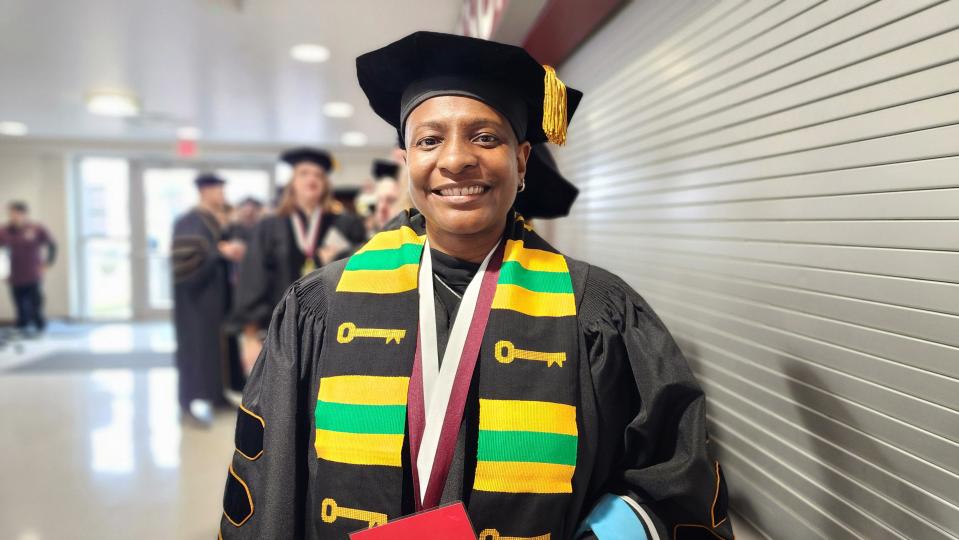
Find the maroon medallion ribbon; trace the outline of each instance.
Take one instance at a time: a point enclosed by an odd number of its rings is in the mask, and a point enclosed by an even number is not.
[[[418,328],[413,370],[408,391],[408,417],[412,473],[416,510],[428,509],[438,506],[449,471],[470,385],[489,317],[505,249],[505,242],[500,242],[486,268],[452,388],[429,480],[423,498],[418,474],[417,460],[425,427],[425,408],[423,391],[421,333]]]

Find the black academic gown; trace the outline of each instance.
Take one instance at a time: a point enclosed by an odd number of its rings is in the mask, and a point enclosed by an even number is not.
[[[621,279],[598,267],[567,258],[578,307],[582,436],[589,442],[578,457],[573,483],[573,498],[565,529],[574,532],[603,494],[625,495],[640,505],[661,539],[732,538],[732,527],[726,516],[727,493],[716,463],[708,454],[705,418],[705,398],[673,338],[646,302]],[[307,538],[312,527],[303,523],[307,493],[321,494],[323,479],[310,477],[308,465],[313,450],[309,442],[318,387],[317,362],[326,326],[326,310],[345,265],[340,261],[306,278],[292,287],[274,312],[263,355],[257,363],[244,394],[244,404],[261,413],[271,427],[264,430],[262,448],[269,461],[248,462],[235,456],[256,507],[249,522],[238,528],[224,520],[220,530],[224,538]],[[475,383],[469,396],[442,502],[460,499],[467,504],[475,468],[479,410]],[[443,350],[458,304],[458,290],[464,289],[475,267],[448,257],[434,257],[438,343]],[[404,507],[412,507],[412,490],[405,495]]]
[[[246,254],[238,269],[234,306],[230,321],[231,330],[238,331],[248,324],[254,324],[264,330],[269,323],[271,313],[289,286],[301,276],[301,270],[306,260],[305,256],[297,246],[293,226],[288,216],[273,215],[264,218],[257,224],[248,240]],[[366,233],[362,220],[350,214],[336,213],[327,210],[322,214],[318,236],[321,242],[331,227],[336,228],[349,242],[358,245],[366,241]],[[314,252],[314,266],[318,268],[323,265]],[[353,250],[346,250],[340,257],[349,256]],[[307,217],[301,215],[305,223]]]
[[[177,343],[176,362],[179,372],[179,399],[181,407],[188,409],[190,401],[197,399],[207,400],[215,404],[222,404],[225,371],[228,367],[228,349],[223,326],[230,304],[230,289],[228,281],[228,263],[219,253],[217,243],[223,238],[219,224],[214,216],[200,209],[193,209],[175,222],[172,250],[174,301],[174,321]]]
[[[247,225],[240,223],[233,223],[228,225],[224,235],[226,239],[240,241],[246,244],[250,243],[256,226],[256,224],[251,225]]]

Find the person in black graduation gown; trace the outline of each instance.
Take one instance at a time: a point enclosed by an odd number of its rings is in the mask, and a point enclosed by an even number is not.
[[[295,281],[307,273],[349,253],[351,248],[365,240],[365,229],[361,220],[353,215],[344,213],[339,205],[334,204],[329,174],[333,167],[333,157],[324,150],[303,147],[292,149],[282,154],[280,159],[292,167],[292,177],[285,189],[275,215],[267,216],[258,222],[248,240],[246,254],[239,266],[235,294],[235,304],[231,318],[231,327],[241,332],[241,353],[244,366],[248,372],[258,356],[262,341],[262,333],[268,325],[271,313],[287,288]],[[349,245],[328,247],[324,243],[335,228],[334,234]]]
[[[405,212],[347,261],[334,263],[295,283],[274,312],[263,351],[244,394],[236,432],[236,450],[227,477],[220,534],[225,538],[346,538],[348,533],[439,504],[462,500],[481,540],[509,537],[543,540],[630,538],[641,540],[732,538],[725,481],[708,448],[704,396],[673,338],[647,303],[623,280],[596,266],[562,256],[537,235],[524,217],[564,216],[577,193],[538,144],[564,141],[567,124],[582,96],[517,47],[445,34],[418,32],[357,59],[358,76],[375,112],[396,128],[405,149],[414,210]],[[422,477],[417,400],[431,410],[425,389],[425,328],[416,313],[435,315],[437,358],[453,343],[453,321],[462,316],[469,289],[483,271],[498,277],[487,324],[454,439],[438,443],[448,451],[448,473]],[[431,263],[432,302],[423,293],[427,258]],[[364,341],[354,328],[377,327]],[[521,355],[515,342],[531,345]]]
[[[263,211],[263,203],[259,200],[253,197],[247,197],[240,202],[235,211],[235,215],[227,228],[226,235],[231,239],[240,241],[246,244],[250,242],[256,225],[262,217]]]
[[[372,225],[370,229],[372,233],[380,231],[402,210],[398,179],[400,168],[399,164],[391,160],[376,159],[372,168],[373,178],[375,182],[374,195],[374,204],[372,210]]]
[[[172,267],[174,295],[174,323],[177,341],[176,362],[179,374],[178,397],[184,416],[208,427],[212,419],[211,406],[226,405],[223,394],[225,379],[229,377],[230,369],[229,349],[223,326],[230,304],[230,288],[228,280],[228,265],[242,257],[243,245],[225,240],[217,214],[222,212],[225,202],[222,178],[204,173],[194,181],[199,191],[199,204],[175,221],[172,246]]]

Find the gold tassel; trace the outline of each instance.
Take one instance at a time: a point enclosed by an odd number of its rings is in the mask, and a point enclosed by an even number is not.
[[[566,141],[567,125],[567,105],[566,86],[556,75],[555,68],[544,64],[545,73],[544,82],[544,98],[542,127],[549,141],[558,145],[564,145]]]

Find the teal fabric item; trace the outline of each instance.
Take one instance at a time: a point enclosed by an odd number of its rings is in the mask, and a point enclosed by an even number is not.
[[[598,540],[649,540],[649,536],[643,523],[632,508],[619,497],[611,494],[606,494],[599,501],[581,525],[576,534],[576,538],[588,531],[592,531]]]

